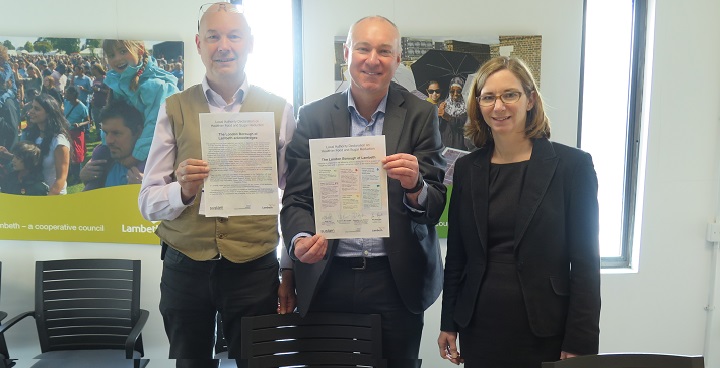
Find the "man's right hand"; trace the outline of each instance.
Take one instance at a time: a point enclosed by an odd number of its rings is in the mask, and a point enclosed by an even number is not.
[[[322,234],[317,234],[311,237],[303,237],[296,239],[294,246],[294,255],[301,262],[310,264],[315,263],[323,259],[327,251],[328,241]]]
[[[202,160],[194,159],[186,159],[180,163],[175,172],[176,179],[181,186],[181,194],[183,203],[188,204],[197,194],[204,181],[209,175],[210,170],[207,162]]]

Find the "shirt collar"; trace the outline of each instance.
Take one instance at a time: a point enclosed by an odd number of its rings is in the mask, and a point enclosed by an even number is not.
[[[230,104],[226,103],[224,99],[216,92],[210,87],[206,76],[203,78],[202,85],[208,104],[218,107],[222,107],[238,103],[239,104],[243,103],[249,89],[249,85],[247,75],[246,75],[241,85],[238,89],[233,96],[233,100]]]
[[[373,114],[373,116],[380,112],[384,114],[385,114],[386,106],[387,105],[388,93],[383,98],[380,102],[375,111]],[[350,112],[357,111],[353,97],[350,88],[348,88],[348,109]]]

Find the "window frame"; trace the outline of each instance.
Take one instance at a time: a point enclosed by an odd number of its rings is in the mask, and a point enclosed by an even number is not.
[[[633,263],[633,243],[635,239],[636,219],[638,200],[639,171],[641,155],[640,148],[641,141],[644,76],[646,51],[648,6],[648,0],[632,0],[632,18],[628,100],[626,128],[625,165],[624,173],[621,235],[621,255],[616,257],[601,257],[601,269],[619,269],[630,268]],[[584,88],[586,35],[587,19],[587,0],[583,0],[583,11],[580,74],[580,81],[578,117],[577,146],[582,148],[582,125]]]
[[[304,94],[303,89],[303,47],[302,0],[292,0],[292,20],[293,42],[293,104],[295,116],[296,114],[297,116],[298,110],[303,103],[303,98]]]

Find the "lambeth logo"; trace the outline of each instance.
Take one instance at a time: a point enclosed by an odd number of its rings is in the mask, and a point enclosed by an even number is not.
[[[148,226],[145,226],[141,224],[133,226],[129,225],[122,224],[122,232],[125,233],[153,233],[159,225]]]

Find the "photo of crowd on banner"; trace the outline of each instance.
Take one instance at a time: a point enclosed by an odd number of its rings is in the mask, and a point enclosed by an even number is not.
[[[80,39],[40,38],[34,43],[26,42],[24,47],[16,48],[8,39],[0,45],[0,193],[37,196],[70,194],[99,188],[141,183],[159,109],[165,98],[184,89],[183,42],[157,42],[133,40],[86,40],[80,49]]]

